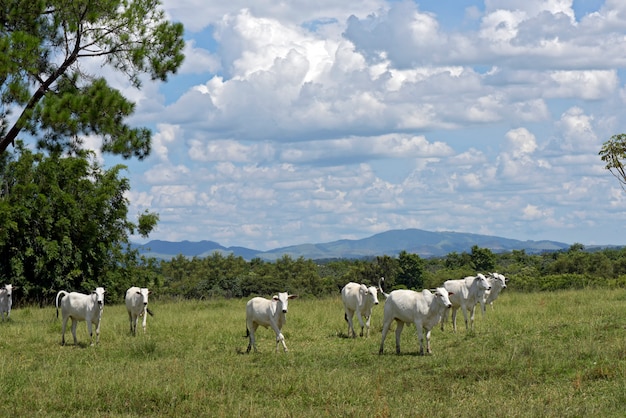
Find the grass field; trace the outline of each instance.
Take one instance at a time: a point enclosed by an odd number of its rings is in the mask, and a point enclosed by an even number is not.
[[[402,338],[402,356],[395,355],[394,333],[388,333],[384,355],[379,355],[383,306],[374,307],[371,338],[348,339],[340,297],[318,300],[299,298],[290,302],[287,324],[284,328],[289,353],[275,353],[274,333],[261,327],[257,335],[258,353],[245,354],[245,300],[163,302],[153,298],[150,305],[156,316],[148,318],[148,332],[131,338],[124,306],[105,306],[99,347],[89,347],[85,323],[78,324],[79,347],[74,347],[69,329],[66,337],[71,345],[61,346],[61,321],[55,318],[55,308],[23,308],[13,310],[11,322],[0,323],[0,395],[0,416],[47,417],[358,417],[623,417],[626,412],[626,290],[591,290],[528,294],[504,292],[484,318],[477,311],[475,332],[466,333],[460,313],[459,332],[432,330],[432,356],[417,356],[418,344],[414,327],[405,327]]]

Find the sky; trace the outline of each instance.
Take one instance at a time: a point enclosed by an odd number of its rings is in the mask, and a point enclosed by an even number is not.
[[[185,24],[186,58],[178,73],[165,83],[145,82],[141,90],[131,88],[121,75],[108,74],[111,83],[137,104],[130,124],[152,128],[154,145],[150,157],[142,161],[100,156],[107,165],[125,163],[132,188],[128,195],[131,218],[146,210],[160,214],[160,223],[147,239],[131,237],[136,243],[150,240],[189,241],[211,240],[221,244],[265,250],[292,245],[364,238],[387,230],[412,228],[493,235],[522,240],[551,240],[588,245],[626,244],[626,193],[600,160],[598,151],[611,136],[626,131],[626,3],[622,0],[496,0],[476,1],[288,0],[280,1],[164,0],[163,7],[170,20]]]

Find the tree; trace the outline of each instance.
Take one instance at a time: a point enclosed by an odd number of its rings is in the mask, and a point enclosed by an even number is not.
[[[122,164],[106,170],[88,159],[90,152],[82,151],[75,156],[62,156],[57,153],[47,156],[41,153],[34,153],[25,148],[21,141],[16,142],[17,159],[10,152],[0,155],[0,275],[19,285],[27,299],[41,300],[62,289],[89,291],[98,286],[108,287],[111,295],[120,294],[129,285],[140,262],[137,252],[130,249],[129,236],[139,229],[135,224],[127,220],[128,202],[124,196],[129,189],[129,180],[121,176]],[[158,220],[158,215],[147,213],[140,217],[141,232],[144,236],[152,230]]]
[[[403,250],[399,254],[398,263],[399,261],[399,272],[397,278],[397,283],[405,286],[410,289],[420,289],[423,285],[423,262],[418,254],[410,254]]]
[[[124,74],[135,87],[140,88],[143,75],[164,82],[170,74],[175,73],[183,60],[183,24],[168,22],[158,0],[4,0],[0,12],[0,155],[15,141],[20,133],[25,131],[38,138],[38,147],[49,150],[74,149],[80,144],[82,135],[99,135],[102,139],[102,151],[129,158],[133,156],[142,159],[149,154],[151,135],[147,128],[132,128],[123,121],[134,112],[134,104],[126,99],[120,92],[108,86],[104,79],[85,73],[82,64],[88,61],[105,65]],[[18,109],[19,115],[15,118],[11,116],[12,109]]]
[[[601,160],[606,163],[605,168],[609,170],[618,180],[622,188],[626,189],[626,171],[622,162],[626,157],[626,134],[617,134],[612,136],[609,140],[604,143],[599,153]]]
[[[474,268],[477,272],[485,272],[493,270],[495,266],[496,262],[495,256],[492,251],[487,248],[481,248],[474,244],[471,249],[471,263]]]

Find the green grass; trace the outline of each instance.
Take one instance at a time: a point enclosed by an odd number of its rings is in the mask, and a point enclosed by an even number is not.
[[[105,306],[99,347],[90,347],[84,321],[78,328],[79,347],[73,347],[70,332],[65,336],[70,345],[60,346],[61,326],[53,308],[25,308],[13,310],[10,322],[0,323],[0,416],[57,417],[209,417],[364,417],[539,417],[623,416],[626,409],[626,290],[590,290],[527,294],[504,292],[483,318],[477,311],[475,332],[466,332],[460,312],[458,334],[452,333],[449,323],[443,334],[437,327],[432,333],[433,356],[417,356],[418,346],[414,327],[404,327],[401,356],[395,355],[394,332],[388,334],[384,355],[378,356],[383,306],[374,307],[371,338],[348,339],[340,297],[318,300],[302,298],[291,301],[284,333],[289,353],[275,353],[274,332],[259,327],[257,338],[259,353],[245,354],[245,300],[217,301],[150,302],[156,316],[148,318],[147,333],[131,337],[124,306]]]

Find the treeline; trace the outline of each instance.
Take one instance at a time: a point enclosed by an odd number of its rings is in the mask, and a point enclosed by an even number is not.
[[[509,289],[520,291],[539,291],[593,287],[626,287],[626,249],[604,249],[592,252],[586,251],[581,244],[574,244],[566,251],[537,254],[527,254],[523,250],[497,254],[488,249],[473,246],[471,252],[451,253],[444,257],[425,259],[416,254],[402,252],[396,257],[380,256],[365,260],[344,259],[316,261],[302,258],[294,259],[286,255],[273,262],[256,259],[247,261],[240,257],[216,253],[206,258],[187,258],[181,255],[170,260],[151,265],[144,276],[155,278],[151,286],[157,287],[159,295],[181,298],[211,298],[215,297],[236,298],[270,294],[287,290],[305,297],[321,297],[338,293],[342,286],[351,281],[376,285],[380,276],[385,278],[384,287],[386,292],[398,288],[422,289],[437,287],[446,280],[460,278],[480,272],[497,271],[507,275]]]

